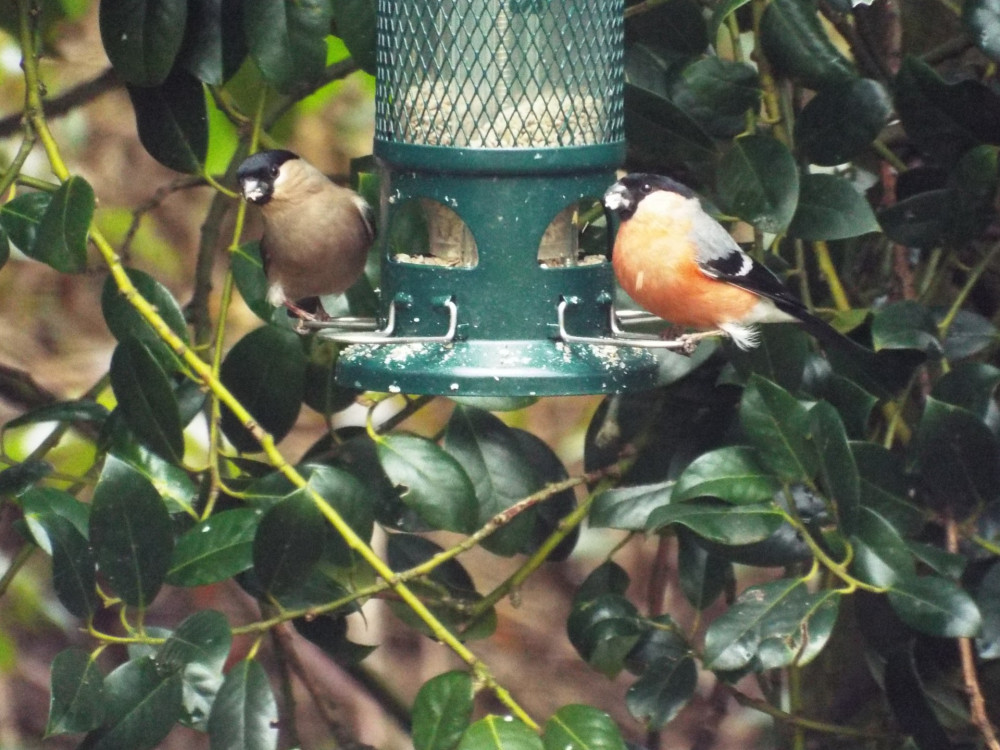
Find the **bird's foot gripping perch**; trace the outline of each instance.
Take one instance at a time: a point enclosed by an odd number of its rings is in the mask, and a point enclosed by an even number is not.
[[[691,354],[702,339],[711,337],[728,335],[725,331],[717,330],[686,334],[675,338],[665,339],[660,336],[634,333],[622,328],[622,324],[655,321],[660,319],[650,314],[639,311],[617,311],[611,306],[610,313],[610,328],[613,335],[594,337],[572,335],[567,329],[565,318],[567,308],[577,302],[571,298],[562,298],[558,304],[557,311],[559,339],[567,343],[579,343],[608,346],[624,346],[676,350],[684,354]]]

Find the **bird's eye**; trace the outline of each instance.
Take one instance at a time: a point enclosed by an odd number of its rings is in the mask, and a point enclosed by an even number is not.
[[[651,192],[652,191],[652,187],[650,183],[643,183],[641,187],[641,191],[643,194],[647,194]]]
[[[269,171],[270,175],[272,178],[277,177],[280,171],[280,168],[276,165],[270,167]]]

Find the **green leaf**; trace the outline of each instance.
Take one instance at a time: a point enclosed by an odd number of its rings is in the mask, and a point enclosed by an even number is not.
[[[217,513],[195,525],[177,539],[166,581],[172,585],[191,587],[223,581],[253,566],[252,548],[254,538],[262,511],[248,508],[238,508]]]
[[[239,0],[202,0],[190,4],[185,38],[177,57],[177,64],[206,84],[220,85],[232,77],[246,56],[247,51],[243,28],[243,3]]]
[[[516,502],[532,494],[541,487],[542,483],[523,454],[519,443],[512,430],[499,419],[488,412],[470,407],[458,406],[453,412],[444,436],[444,449],[457,460],[475,488],[478,511],[477,525],[481,526]],[[517,515],[511,522],[483,541],[483,546],[495,554],[510,555],[531,550],[531,529],[535,523],[536,512],[528,511]]]
[[[986,363],[974,362],[962,362],[955,365],[934,384],[931,394],[936,400],[968,411],[987,424],[992,420],[992,413],[995,408],[993,396],[1000,382],[1000,369]]]
[[[128,301],[118,288],[113,278],[109,275],[102,289],[101,306],[104,320],[113,336],[120,342],[132,337],[144,342],[166,371],[171,373],[179,367],[178,357],[159,337],[149,324]],[[178,302],[166,288],[150,275],[137,269],[126,269],[126,273],[140,295],[155,308],[171,330],[187,344],[188,340],[186,320]]]
[[[234,345],[223,361],[220,372],[222,382],[251,414],[259,425],[277,440],[281,440],[292,429],[300,411],[306,367],[306,362],[298,335],[292,331],[271,326],[265,326],[251,331]],[[223,408],[222,427],[227,438],[241,451],[260,450],[256,439],[228,408]]]
[[[902,730],[913,736],[915,748],[944,748],[953,747],[950,737],[941,724],[927,688],[922,681],[914,656],[915,643],[911,641],[892,649],[885,659],[884,688],[886,698]]]
[[[788,392],[771,382],[753,374],[743,393],[740,409],[740,418],[744,434],[756,450],[758,461],[782,480],[810,482],[816,473],[819,462],[815,443],[810,439],[811,428],[808,410]]]
[[[0,226],[6,233],[17,248],[29,256],[33,253],[39,231],[45,214],[52,200],[52,195],[45,192],[34,192],[23,194],[0,206]]]
[[[471,675],[462,671],[451,671],[439,675],[427,681],[420,689],[414,701],[412,713],[412,739],[415,750],[452,750],[470,724],[473,708],[473,687]]]
[[[761,91],[757,73],[753,66],[716,57],[703,57],[687,65],[670,87],[670,97],[673,102],[715,137],[731,137],[743,131],[746,125],[746,110],[755,110],[760,106]]]
[[[690,57],[702,54],[709,43],[706,26],[701,9],[698,4],[689,0],[668,0],[648,7],[646,13],[631,19],[626,19],[626,38],[629,45],[641,44],[654,45],[675,56]]]
[[[186,725],[204,730],[213,703],[223,680],[222,671],[230,651],[232,636],[227,620],[221,613],[211,610],[202,610],[187,617],[167,639],[156,655],[157,663],[168,669],[181,667],[183,684],[183,705],[186,715],[182,720]]]
[[[776,70],[812,89],[819,90],[825,85],[838,82],[853,75],[851,65],[839,52],[827,35],[818,17],[816,4],[810,0],[775,0],[768,5],[760,21],[761,42],[766,56]]]
[[[852,563],[852,570],[857,577],[867,583],[881,587],[891,586],[901,579],[912,577],[915,573],[914,560],[898,530],[887,520],[870,508],[862,507],[852,537],[854,556]]]
[[[48,476],[53,472],[54,467],[46,461],[37,459],[28,459],[22,463],[13,465],[0,471],[0,494],[16,496],[23,493]]]
[[[193,507],[198,498],[199,489],[182,466],[171,462],[148,450],[128,436],[126,441],[113,441],[112,450],[119,459],[126,463],[149,481],[161,496],[170,513],[182,512],[193,514]]]
[[[515,428],[512,432],[521,454],[542,484],[549,485],[566,480],[569,475],[563,463],[555,453],[544,441],[527,431]],[[531,533],[532,543],[529,549],[534,550],[546,540],[559,526],[563,519],[577,507],[576,495],[572,488],[568,488],[554,494],[543,503],[536,506],[536,520]],[[577,525],[549,553],[546,559],[553,562],[564,560],[571,554],[579,537],[579,528]]]
[[[861,505],[877,512],[904,535],[912,534],[923,525],[924,519],[923,511],[909,501],[910,483],[905,474],[902,457],[875,443],[852,440],[850,447],[859,471]]]
[[[547,720],[543,730],[542,739],[545,750],[626,750],[626,745],[617,726],[608,714],[592,706],[575,704],[563,706]]]
[[[664,96],[631,83],[626,83],[624,96],[625,128],[626,139],[632,148],[654,162],[669,165],[683,165],[695,173],[710,169],[715,162],[717,154],[715,143],[700,125]]]
[[[208,117],[203,84],[184,70],[177,69],[159,85],[149,87],[131,86],[127,88],[136,117],[136,124],[140,141],[148,153],[164,166],[182,173],[197,174],[201,172],[208,152]]]
[[[751,0],[724,0],[712,9],[712,17],[708,24],[708,38],[710,43],[714,45],[719,37],[719,31],[727,18],[745,5]]]
[[[807,664],[819,653],[831,635],[837,617],[840,594],[835,591],[822,591],[811,593],[803,581],[796,579],[782,579],[746,589],[728,610],[710,624],[705,637],[704,661],[707,668],[718,671],[734,671],[750,666],[760,670]]]
[[[598,528],[612,528],[631,531],[645,530],[651,512],[658,508],[671,502],[674,480],[654,484],[616,487],[601,492],[594,500],[588,519],[589,525]]]
[[[93,189],[84,179],[74,176],[68,179],[53,193],[39,224],[35,240],[28,249],[22,248],[27,255],[63,273],[81,273],[87,269],[87,237],[94,210],[95,202]]]
[[[795,119],[795,144],[812,163],[827,166],[835,166],[849,161],[862,152],[879,134],[892,113],[892,101],[882,84],[869,78],[849,78],[820,89]]]
[[[107,419],[109,412],[105,406],[94,401],[83,399],[70,401],[65,401],[49,404],[32,409],[5,423],[2,429],[7,430],[26,425],[50,422],[59,422],[74,423],[91,422],[102,423]]]
[[[258,581],[265,591],[273,595],[283,594],[294,590],[303,584],[322,556],[325,531],[325,522],[316,504],[308,495],[298,493],[281,501],[268,510],[261,519],[253,543],[253,554],[254,568]]]
[[[286,0],[260,0],[244,5],[246,35],[251,55],[266,80],[283,93],[289,93],[298,85],[314,81],[322,75],[326,61],[326,47],[325,36],[329,33],[333,10],[330,3],[323,0],[300,0],[293,2]]]
[[[953,318],[944,339],[941,343],[943,357],[953,361],[965,359],[979,353],[996,343],[1000,338],[1000,331],[984,316],[967,309],[959,309]]]
[[[860,478],[853,454],[851,453],[845,429],[835,408],[828,403],[820,401],[809,410],[812,431],[820,466],[820,480],[828,498],[833,502],[841,530],[849,534],[856,523],[860,502]]]
[[[719,162],[717,185],[719,199],[728,212],[766,232],[781,233],[788,225],[796,211],[796,205],[799,198],[799,174],[794,158],[786,146],[776,139],[761,135],[749,135],[738,138]]]
[[[403,434],[393,434],[382,437],[377,445],[378,456],[384,470],[392,483],[401,490],[401,500],[433,528],[471,534],[476,529],[479,517],[475,487],[460,464],[434,442],[419,436]]]
[[[89,535],[100,570],[112,588],[128,605],[144,608],[151,603],[165,578],[173,546],[173,539],[170,517],[159,495],[145,477],[111,454],[106,460],[94,491],[91,507]]]
[[[188,4],[185,0],[100,0],[99,24],[102,42],[116,73],[124,83],[141,86],[153,86],[162,83],[170,72],[183,40]]]
[[[743,545],[764,540],[782,525],[784,517],[771,503],[755,505],[731,505],[714,502],[688,501],[690,502],[661,507],[652,513],[647,522],[647,531],[657,531],[670,524],[676,523],[685,526],[706,539],[725,545]]]
[[[566,624],[568,637],[574,647],[590,666],[610,678],[620,672],[633,649],[642,637],[645,629],[634,605],[623,596],[616,593],[599,594],[590,599],[582,600],[578,592]]]
[[[998,210],[995,201],[1000,183],[1000,149],[995,145],[982,145],[973,148],[963,154],[948,175],[947,184],[949,191],[947,233],[947,239],[957,244],[976,240],[996,218]]]
[[[372,0],[333,0],[333,17],[335,25],[335,34],[341,38],[354,60],[360,68],[371,75],[375,75],[376,57],[376,3]]]
[[[972,413],[928,396],[911,449],[914,462],[919,473],[920,485],[929,495],[931,502],[938,506],[945,505],[962,514],[968,513],[995,499],[1000,488],[1000,443],[993,431]]]
[[[693,656],[686,655],[677,659],[654,662],[627,691],[625,699],[630,715],[642,722],[651,730],[659,729],[675,718],[680,711],[694,696],[697,687],[698,669]]]
[[[55,515],[67,519],[86,540],[87,536],[90,506],[79,501],[66,491],[51,487],[34,487],[24,492],[18,499],[35,542],[48,554],[52,554],[51,543],[43,524],[34,522],[44,516]]]
[[[871,330],[873,347],[877,351],[884,349],[916,349],[934,355],[941,351],[941,346],[936,337],[938,329],[931,312],[927,307],[914,300],[902,300],[887,305],[875,311],[872,319]]]
[[[275,750],[278,745],[278,710],[265,670],[257,661],[243,660],[233,666],[227,674],[213,704],[208,722],[208,731],[211,750]]]
[[[923,191],[903,198],[894,204],[878,210],[878,220],[886,236],[896,243],[923,248],[930,248],[937,244],[946,232],[951,216],[952,191],[943,188]]]
[[[457,746],[457,750],[543,750],[542,740],[535,732],[522,722],[510,716],[503,717],[490,714],[473,724],[466,730]]]
[[[958,585],[949,579],[935,576],[917,577],[899,579],[888,592],[888,600],[893,609],[903,622],[916,630],[929,635],[947,638],[974,637],[978,635],[982,622],[982,617],[972,597]]]
[[[43,528],[52,550],[52,584],[59,600],[70,613],[81,618],[90,618],[99,608],[99,600],[96,587],[96,564],[87,539],[70,520],[63,516],[50,512],[37,517],[37,524]]]
[[[700,611],[706,609],[722,594],[732,577],[732,566],[728,561],[710,552],[703,547],[695,535],[681,527],[677,535],[678,543],[678,572],[682,591],[690,604]]]
[[[969,78],[952,83],[947,82],[930,66],[915,56],[906,56],[894,81],[894,100],[907,134],[928,152],[936,156],[945,164],[954,163],[963,153],[982,143],[998,143],[994,123],[1000,120],[1000,97],[983,83]]]
[[[781,486],[776,479],[762,470],[753,450],[745,446],[728,446],[704,453],[691,462],[678,479],[670,501],[677,502],[707,496],[714,497],[736,504],[750,504],[770,501]]]
[[[983,619],[983,624],[976,641],[977,652],[981,659],[993,660],[1000,657],[1000,565],[994,563],[980,582],[976,595],[976,602]]]
[[[180,669],[164,669],[149,656],[131,659],[116,669],[105,678],[106,712],[106,730],[102,730],[93,746],[94,750],[145,750],[156,747],[166,736],[182,713],[182,682]]]
[[[966,29],[972,36],[977,46],[987,55],[995,61],[1000,61],[1000,2],[996,0],[970,0],[962,5],[962,21]]]
[[[49,713],[45,731],[46,737],[62,734],[86,732],[101,726],[105,713],[105,700],[102,674],[92,655],[78,649],[66,649],[55,656],[51,664]]]
[[[268,285],[261,258],[259,240],[239,245],[236,251],[231,253],[231,268],[235,285],[243,299],[252,312],[265,322],[269,322],[274,314],[275,307],[269,304],[266,299],[268,289]]]
[[[371,497],[366,487],[348,471],[320,464],[309,464],[299,468],[307,478],[309,488],[315,491],[331,505],[347,524],[363,541],[368,542],[372,536],[374,525],[373,511],[371,505]],[[339,566],[349,567],[354,560],[353,553],[341,536],[325,521],[326,538],[323,545],[324,553],[324,560]]]
[[[110,369],[110,381],[122,415],[130,430],[151,449],[162,457],[179,463],[184,456],[184,440],[177,399],[165,372],[148,348],[139,339],[129,338],[119,343],[112,355]]]
[[[802,176],[797,208],[788,228],[788,235],[808,240],[834,240],[850,238],[881,230],[873,211],[864,196],[860,193],[844,178],[828,174],[809,174]]]

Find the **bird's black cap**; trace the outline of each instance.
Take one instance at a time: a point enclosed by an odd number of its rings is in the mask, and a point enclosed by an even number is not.
[[[244,160],[237,170],[236,176],[245,199],[256,204],[263,204],[270,200],[274,187],[273,182],[279,171],[282,164],[293,159],[299,159],[298,155],[291,151],[283,149],[259,151]]]

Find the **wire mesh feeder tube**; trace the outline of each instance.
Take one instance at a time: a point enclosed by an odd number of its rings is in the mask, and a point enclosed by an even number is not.
[[[374,390],[465,395],[540,395],[603,392],[653,386],[657,370],[655,356],[638,348],[561,341],[558,302],[569,297],[577,302],[567,314],[574,330],[607,338],[614,279],[605,255],[579,265],[577,204],[583,199],[599,199],[624,157],[622,106],[622,0],[378,0],[375,154],[381,166],[380,245],[382,260],[380,317],[383,329],[390,310],[394,316],[392,332],[384,343],[361,343],[347,348],[338,363],[338,380],[346,385]],[[455,338],[449,342],[419,340],[439,335],[450,325],[440,300],[453,300],[456,315]]]

